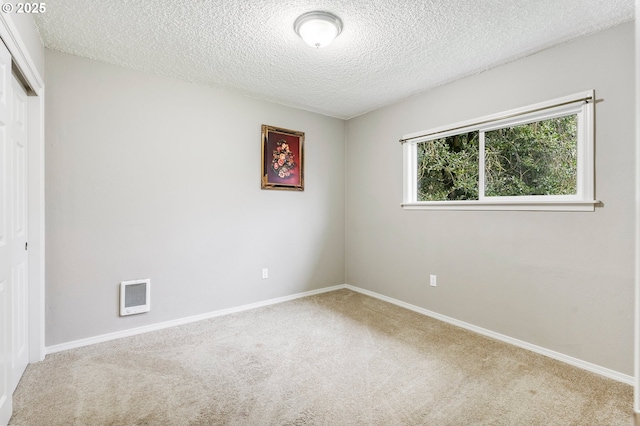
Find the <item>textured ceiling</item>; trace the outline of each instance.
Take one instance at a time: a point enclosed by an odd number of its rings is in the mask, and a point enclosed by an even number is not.
[[[345,119],[357,116],[458,78],[473,74],[565,41],[631,20],[634,14],[634,0],[267,0],[47,0],[47,12],[34,17],[46,47],[56,50],[149,72],[236,91],[250,96]],[[293,31],[293,23],[300,14],[314,10],[326,10],[338,15],[344,23],[344,31],[329,47],[317,50],[306,45]]]

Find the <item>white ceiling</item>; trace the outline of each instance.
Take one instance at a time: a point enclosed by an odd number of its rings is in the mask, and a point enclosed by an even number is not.
[[[46,14],[34,16],[46,47],[84,57],[243,93],[250,96],[345,119],[357,116],[453,80],[476,73],[577,37],[598,31],[633,19],[635,0],[136,0],[47,0]],[[305,44],[293,31],[293,23],[300,14],[314,10],[330,11],[343,19],[343,33],[327,48],[317,50]]]

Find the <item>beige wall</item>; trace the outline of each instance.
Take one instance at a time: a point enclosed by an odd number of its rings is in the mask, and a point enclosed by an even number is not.
[[[499,333],[630,375],[633,371],[634,128],[634,45],[633,22],[559,46],[489,71],[435,89],[392,106],[352,119],[347,124],[347,171],[346,200],[347,244],[347,282]],[[592,213],[554,212],[403,211],[400,206],[402,199],[402,147],[397,141],[402,135],[559,97],[588,89],[595,89],[598,100],[596,108],[596,197],[605,204]],[[438,275],[438,288],[428,286],[429,273]]]
[[[226,92],[46,50],[46,159],[47,257],[46,342],[47,346],[344,283],[344,121]],[[305,192],[260,190],[260,124],[268,124],[306,132]],[[152,279],[151,313],[121,318],[118,314],[118,287],[119,281],[147,277]],[[262,267],[270,268],[270,279],[261,280]]]

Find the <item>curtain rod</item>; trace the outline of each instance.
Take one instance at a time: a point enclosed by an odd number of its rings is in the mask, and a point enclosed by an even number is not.
[[[489,123],[532,113],[575,103],[580,102],[587,103],[594,98],[591,96],[577,99],[557,104],[542,107],[535,109],[517,113],[503,115],[491,119],[473,123],[440,131],[428,133],[399,140],[401,144],[411,140],[425,137],[440,133],[467,128]]]

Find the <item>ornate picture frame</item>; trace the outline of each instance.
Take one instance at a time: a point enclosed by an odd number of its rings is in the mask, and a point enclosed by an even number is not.
[[[262,154],[261,177],[261,189],[289,190],[304,191],[304,143],[306,133],[262,124]]]

